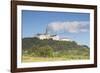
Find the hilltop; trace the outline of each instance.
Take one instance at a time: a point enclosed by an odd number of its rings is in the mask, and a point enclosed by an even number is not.
[[[47,45],[51,46],[52,48],[56,49],[63,48],[60,50],[64,49],[68,49],[81,48],[90,48],[88,46],[84,45],[79,45],[74,41],[60,41],[49,39],[41,40],[37,38],[23,38],[22,41],[23,45],[22,43],[22,48],[25,49],[32,48],[32,46],[36,45],[41,47]],[[56,46],[56,47],[55,48],[55,46]]]

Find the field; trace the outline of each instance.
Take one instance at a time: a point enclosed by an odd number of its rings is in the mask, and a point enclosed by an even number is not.
[[[40,62],[44,61],[42,62],[47,61],[61,61],[74,60],[83,60],[81,59],[85,60],[83,59],[89,59],[89,57],[87,56],[75,56],[63,57],[59,58],[61,57],[38,57],[26,56],[22,56],[22,62]]]

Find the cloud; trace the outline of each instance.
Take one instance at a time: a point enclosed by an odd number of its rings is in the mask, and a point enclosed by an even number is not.
[[[49,29],[55,31],[59,31],[63,30],[65,25],[64,26],[63,22],[53,22],[49,24],[48,25]]]
[[[62,31],[73,33],[86,32],[90,31],[89,30],[89,22],[87,21],[69,21],[65,22],[52,22],[49,24],[48,25],[49,30],[52,31],[56,32],[60,31],[64,30]]]

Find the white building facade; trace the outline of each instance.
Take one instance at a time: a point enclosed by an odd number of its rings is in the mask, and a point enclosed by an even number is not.
[[[58,36],[57,35],[53,36],[52,36],[48,34],[39,34],[41,35],[37,35],[36,37],[42,40],[47,39],[49,39],[61,41],[73,41],[71,39],[65,38],[61,38]]]

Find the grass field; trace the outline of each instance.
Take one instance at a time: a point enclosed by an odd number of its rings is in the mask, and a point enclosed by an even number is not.
[[[50,61],[63,61],[72,60],[76,60],[89,59],[89,57],[87,56],[72,56],[60,57],[38,57],[26,56],[22,56],[22,62],[37,62]]]

